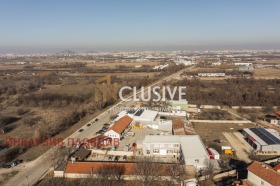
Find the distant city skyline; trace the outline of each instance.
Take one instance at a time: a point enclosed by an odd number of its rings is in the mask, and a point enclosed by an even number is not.
[[[168,1],[125,1],[93,1],[87,0],[83,1],[67,0],[53,1],[55,0],[43,1],[30,0],[26,1],[14,0],[10,1],[0,2],[0,20],[1,24],[0,35],[0,54],[9,53],[51,53],[66,50],[72,50],[76,52],[97,51],[134,51],[157,50],[200,50],[253,49],[257,50],[274,49],[280,49],[280,14],[279,10],[280,2],[276,0],[266,1],[259,0],[251,1],[244,1],[240,0],[232,1],[217,0],[213,1],[186,1],[182,0]]]

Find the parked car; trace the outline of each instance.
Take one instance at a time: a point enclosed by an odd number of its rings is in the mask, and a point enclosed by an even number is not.
[[[268,164],[273,167],[274,167],[278,164],[279,164],[278,160],[277,162],[272,162]]]
[[[122,135],[120,138],[121,142],[124,138]]]
[[[106,127],[102,127],[102,130],[107,131],[108,128]]]
[[[95,133],[97,134],[102,134],[102,130],[100,130]]]
[[[114,161],[118,161],[120,157],[121,156],[116,156],[114,160]]]
[[[15,160],[16,165],[17,165],[23,162],[23,160],[16,159],[18,160]]]
[[[13,167],[17,165],[16,162],[12,162],[8,163],[2,166],[2,168],[9,168]]]
[[[79,132],[83,132],[85,130],[83,129],[79,129]]]
[[[280,163],[280,158],[278,158],[277,161],[278,162]]]
[[[160,116],[160,119],[167,119],[166,116]]]
[[[123,157],[124,162],[125,161],[127,160],[127,156],[125,154]]]
[[[1,168],[11,168],[13,166],[9,164],[4,164],[6,165],[1,166]]]
[[[106,131],[102,129],[100,130],[101,134],[102,134],[106,132]]]

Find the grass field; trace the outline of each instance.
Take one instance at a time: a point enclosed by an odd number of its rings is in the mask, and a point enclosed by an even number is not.
[[[219,144],[222,145],[229,145],[229,144],[226,139],[223,135],[222,133],[225,132],[235,132],[240,130],[244,128],[253,127],[255,126],[252,124],[244,124],[240,125],[238,124],[218,123],[193,123],[194,131],[195,129],[196,134],[200,135],[200,136],[202,140],[206,146],[213,145],[211,144],[216,143],[212,141],[216,139],[221,139],[222,141],[223,142]]]
[[[269,68],[265,68],[263,69],[254,69],[254,77],[259,78],[280,78],[280,69]]]

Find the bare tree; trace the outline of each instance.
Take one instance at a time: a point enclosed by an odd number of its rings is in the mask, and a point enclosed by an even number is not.
[[[98,169],[96,173],[97,177],[102,185],[109,185],[107,186],[115,185],[116,181],[119,184],[121,184],[123,180],[123,175],[125,171],[125,167],[123,165],[111,164],[107,164],[109,165],[105,165],[99,168]]]
[[[152,183],[156,181],[160,181],[160,176],[163,174],[162,165],[156,162],[155,161],[153,158],[148,157],[144,157],[140,162],[139,161],[135,167],[135,174],[138,175],[138,179],[142,182],[144,186],[148,186],[152,184]]]
[[[200,185],[204,185],[204,186],[208,185],[207,186],[212,184],[213,183],[214,171],[214,164],[209,160],[207,160],[204,162],[205,166],[201,171],[200,169],[201,176],[204,177],[204,181],[200,183]]]

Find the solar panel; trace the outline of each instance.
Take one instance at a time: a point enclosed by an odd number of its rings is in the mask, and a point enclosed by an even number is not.
[[[139,109],[136,113],[135,116],[140,116],[143,112],[144,110],[143,109]]]
[[[261,128],[262,132],[266,135],[270,137],[276,144],[280,144],[280,140],[276,137],[266,130],[265,129]]]
[[[270,133],[265,129],[261,128],[250,128],[250,130],[254,133],[266,143],[270,145],[273,144],[280,144],[280,140],[276,137]]]

